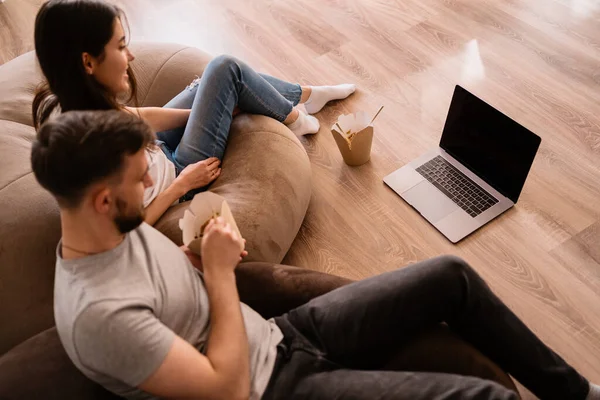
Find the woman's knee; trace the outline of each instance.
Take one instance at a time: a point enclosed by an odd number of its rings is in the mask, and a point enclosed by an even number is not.
[[[239,71],[239,60],[230,55],[224,54],[216,57],[211,60],[208,65],[206,69],[210,69],[212,73],[221,74],[228,74],[234,72]]]

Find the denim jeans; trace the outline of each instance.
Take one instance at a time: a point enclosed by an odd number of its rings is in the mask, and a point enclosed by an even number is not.
[[[540,341],[492,292],[486,284],[468,264],[456,257],[444,256],[423,262],[337,289],[275,319],[285,337],[279,345],[276,365],[263,399],[353,399],[362,400],[405,399],[409,400],[454,399],[517,399],[516,394],[496,383],[477,378],[441,373],[376,370],[388,361],[401,344],[424,330],[443,322],[517,379],[541,399],[584,400],[589,392],[589,383],[560,357]]]
[[[268,116],[283,122],[295,106],[299,103],[302,92],[300,85],[286,82],[270,76],[258,73],[244,63],[230,56],[220,56],[213,59],[207,66],[201,78],[193,81],[190,85],[164,106],[168,108],[191,109],[191,113],[186,126],[158,133],[158,144],[175,166],[178,173],[188,165],[212,157],[216,157],[222,160],[226,147],[234,109],[237,105],[242,112]]]

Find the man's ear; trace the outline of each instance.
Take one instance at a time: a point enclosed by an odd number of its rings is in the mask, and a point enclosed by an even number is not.
[[[95,211],[101,214],[109,214],[113,206],[113,193],[110,188],[105,186],[105,187],[100,188],[93,193],[93,204]]]
[[[95,58],[88,53],[83,51],[82,56],[82,62],[86,72],[89,75],[93,75],[95,68],[96,63],[95,62]]]

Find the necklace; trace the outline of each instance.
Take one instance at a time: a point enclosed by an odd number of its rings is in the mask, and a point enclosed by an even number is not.
[[[95,255],[100,253],[102,252],[98,252],[94,253],[82,251],[69,246],[63,243],[62,242],[62,247],[63,247],[70,250],[84,255],[89,256]]]

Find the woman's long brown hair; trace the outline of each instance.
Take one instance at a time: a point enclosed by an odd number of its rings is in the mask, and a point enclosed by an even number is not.
[[[64,112],[74,110],[99,110],[122,109],[124,105],[92,76],[86,73],[82,60],[82,54],[86,52],[102,61],[105,47],[112,37],[116,18],[127,26],[126,16],[119,7],[100,0],[51,0],[43,4],[37,15],[35,23],[35,49],[38,61],[46,80],[36,90],[32,106],[33,120],[36,129],[47,120],[58,107]],[[128,72],[130,87],[128,102],[132,102],[137,105],[137,82],[130,66]]]

